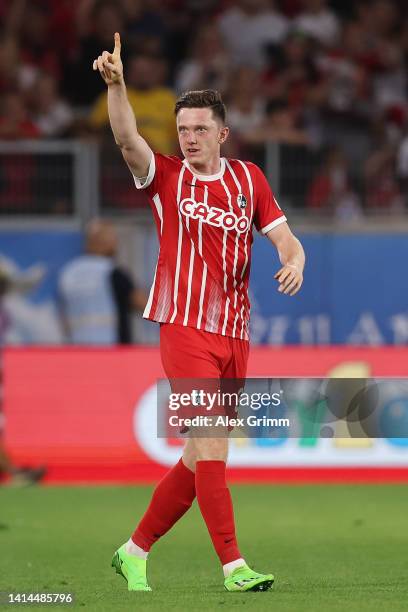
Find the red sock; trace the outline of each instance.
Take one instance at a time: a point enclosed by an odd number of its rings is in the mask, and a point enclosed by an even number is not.
[[[224,565],[241,557],[236,540],[232,499],[226,483],[226,464],[222,461],[197,461],[196,466],[196,476],[195,480],[197,500],[203,517],[205,521],[216,552],[222,564]]]
[[[173,525],[181,518],[190,507],[195,497],[195,474],[185,466],[181,458],[178,463],[168,472],[158,484],[154,492],[148,508],[138,526],[132,536],[133,542],[147,552],[158,539],[170,530]]]

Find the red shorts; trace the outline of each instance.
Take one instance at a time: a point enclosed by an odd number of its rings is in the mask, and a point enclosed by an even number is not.
[[[160,327],[160,348],[163,367],[168,378],[206,378],[211,379],[230,378],[245,379],[249,352],[249,341],[229,337],[175,324],[163,323]]]
[[[179,325],[165,323],[160,326],[160,347],[162,364],[167,377],[170,382],[173,393],[189,393],[192,379],[206,379],[200,387],[208,391],[216,392],[218,388],[221,392],[236,393],[244,387],[249,353],[249,341],[237,339]],[[212,414],[228,414],[233,417],[236,413],[236,406],[216,405],[212,410]],[[193,388],[197,388],[198,381],[193,383]]]

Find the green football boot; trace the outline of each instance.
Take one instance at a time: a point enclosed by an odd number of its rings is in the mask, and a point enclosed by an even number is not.
[[[116,573],[124,577],[128,584],[128,591],[150,591],[152,590],[147,583],[146,570],[146,560],[127,553],[125,547],[124,543],[115,553],[112,559],[112,567],[116,568]]]
[[[246,565],[236,568],[229,576],[225,578],[224,585],[226,590],[232,592],[261,591],[265,591],[273,587],[274,577],[272,574],[263,575],[256,572],[251,569]]]

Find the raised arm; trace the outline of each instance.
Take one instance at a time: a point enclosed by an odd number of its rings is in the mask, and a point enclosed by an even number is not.
[[[116,143],[120,148],[123,156],[133,175],[140,178],[147,176],[150,162],[153,154],[147,143],[138,133],[135,116],[127,98],[127,92],[123,72],[123,65],[121,59],[121,43],[119,33],[115,33],[113,52],[104,51],[93,63],[93,69],[99,71],[108,88],[108,109],[110,122]]]

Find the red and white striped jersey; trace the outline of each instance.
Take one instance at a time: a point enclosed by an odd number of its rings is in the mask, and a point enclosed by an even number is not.
[[[159,237],[160,248],[153,282],[143,317],[154,321],[179,324],[226,336],[249,340],[248,331],[250,307],[248,292],[253,225],[264,234],[287,219],[274,198],[263,172],[254,164],[240,160],[221,158],[220,172],[212,176],[195,174],[185,160],[155,153],[152,158],[147,179],[135,179],[136,187],[146,189],[151,203]]]

